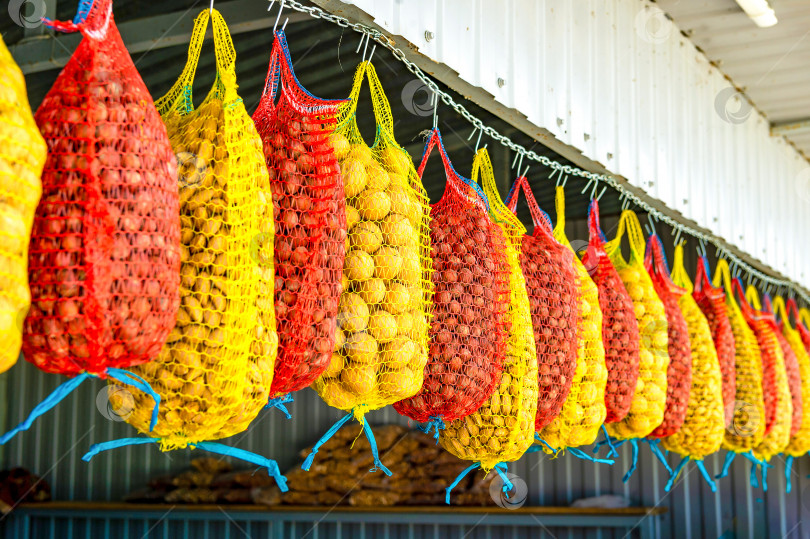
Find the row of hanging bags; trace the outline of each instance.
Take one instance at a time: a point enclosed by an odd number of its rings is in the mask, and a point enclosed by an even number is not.
[[[762,389],[763,393],[766,425],[763,439],[752,451],[751,481],[754,487],[758,484],[755,474],[757,466],[762,468],[762,488],[767,491],[767,470],[770,466],[768,463],[772,457],[784,451],[789,442],[792,420],[792,400],[788,382],[784,356],[777,337],[778,329],[773,314],[762,309],[758,293],[755,287],[749,285],[744,294],[741,279],[735,278],[733,284],[740,299],[740,305],[743,315],[756,337],[761,355],[762,373]]]
[[[342,285],[346,232],[346,204],[340,168],[330,138],[335,128],[338,109],[345,101],[325,100],[314,97],[301,86],[294,73],[284,30],[276,32],[263,94],[253,118],[263,142],[272,195],[273,215],[273,230],[260,230],[260,241],[265,242],[274,237],[274,264],[276,269],[273,301],[266,297],[267,290],[260,291],[260,309],[269,310],[268,302],[274,306],[279,344],[270,394],[270,406],[276,406],[290,417],[284,404],[293,400],[287,395],[308,386],[329,367],[335,350],[336,319]],[[332,367],[339,367],[340,357]]]
[[[0,127],[0,224],[0,330],[0,342],[4,343],[0,355],[0,373],[5,372],[15,364],[18,359],[22,343],[23,323],[30,306],[31,298],[28,282],[28,251],[34,217],[42,190],[40,177],[47,157],[47,147],[38,129],[28,102],[24,76],[0,37]]]
[[[372,431],[364,417],[367,412],[378,409],[414,395],[422,386],[428,354],[427,331],[433,303],[431,248],[427,195],[406,151],[394,139],[391,110],[373,66],[365,61],[358,66],[349,102],[342,106],[332,141],[341,166],[345,192],[348,235],[334,350],[329,368],[312,384],[315,390],[328,405],[348,413],[316,443],[302,467],[308,469],[321,445],[353,417],[361,424],[372,449],[376,467],[391,475],[379,459]],[[369,149],[357,128],[356,112],[360,90],[366,76],[369,83],[377,129],[374,144]]]
[[[632,465],[624,477],[626,482],[635,470],[638,454],[638,440],[647,437],[664,419],[667,397],[667,374],[669,365],[668,342],[668,325],[663,303],[657,296],[650,277],[644,266],[645,245],[643,231],[636,214],[629,210],[624,210],[620,218],[616,237],[607,244],[605,249],[632,301],[639,332],[639,375],[628,414],[622,421],[607,425],[607,434],[615,439],[630,441],[633,449]],[[620,245],[626,231],[628,236],[631,257],[625,261]],[[650,448],[656,450],[654,444]]]
[[[705,468],[703,458],[720,450],[723,439],[725,426],[722,380],[721,372],[710,326],[693,296],[693,286],[683,264],[683,243],[676,246],[671,277],[673,284],[686,290],[678,299],[678,306],[687,325],[691,358],[691,376],[685,418],[679,430],[661,439],[661,447],[684,457],[673,471],[665,487],[666,492],[670,490],[678,475],[690,460],[694,461],[699,470],[713,491],[716,491],[716,485]]]
[[[701,254],[697,266],[693,297],[706,318],[711,330],[722,378],[725,425],[729,427],[732,423],[735,413],[736,391],[736,352],[735,335],[732,329],[726,295],[721,287],[712,286],[708,260],[705,254],[705,248],[701,245]]]
[[[800,428],[802,423],[803,409],[800,372],[798,358],[792,347],[786,338],[780,322],[784,317],[779,315],[784,314],[784,300],[780,297],[779,305],[782,311],[778,314],[770,297],[766,292],[763,296],[763,312],[767,314],[769,319],[773,319],[774,333],[782,353],[789,392],[791,399],[791,418],[789,439],[793,439]]]
[[[174,325],[179,299],[180,231],[175,159],[166,132],[150,96],[125,47],[113,19],[111,0],[82,0],[73,22],[45,21],[48,26],[62,32],[81,32],[83,37],[36,112],[35,119],[49,150],[42,176],[42,196],[34,218],[28,262],[32,305],[23,326],[23,357],[44,371],[71,377],[33,410],[26,420],[0,438],[3,444],[17,433],[30,427],[36,417],[49,410],[88,377],[112,378],[148,394],[147,428],[156,421],[159,397],[142,379],[122,369],[150,361],[157,355]]]
[[[510,302],[510,274],[506,256],[503,232],[490,218],[486,198],[479,186],[455,172],[444,147],[438,129],[434,128],[429,137],[419,169],[420,178],[424,173],[431,151],[438,146],[446,179],[445,191],[440,200],[431,206],[431,221],[430,232],[433,268],[434,308],[429,335],[429,356],[422,387],[414,396],[393,404],[398,413],[420,422],[427,422],[426,431],[433,427],[440,432],[447,423],[464,418],[480,408],[500,384],[511,321],[508,313]]]
[[[463,418],[449,423],[440,432],[439,442],[450,453],[462,459],[474,462],[447,488],[446,503],[450,503],[450,491],[470,471],[480,466],[487,473],[495,469],[503,480],[503,496],[509,497],[514,488],[506,474],[506,462],[517,461],[533,443],[537,422],[548,422],[547,417],[557,405],[559,395],[567,384],[562,371],[566,363],[575,361],[576,327],[573,301],[567,299],[569,312],[565,313],[560,298],[576,298],[576,283],[569,261],[563,266],[570,279],[563,285],[559,274],[551,276],[545,286],[540,282],[538,272],[531,270],[530,264],[543,262],[520,220],[502,202],[496,186],[492,166],[486,148],[476,152],[473,165],[470,194],[477,197],[480,192],[477,183],[480,174],[484,194],[480,196],[489,210],[489,215],[502,232],[508,275],[509,300],[507,314],[509,321],[503,357],[503,372],[495,390],[479,409]],[[535,317],[537,302],[545,304],[547,310],[560,309],[556,319],[550,311],[542,321]],[[549,333],[540,335],[541,343],[536,345],[533,323],[539,322]],[[559,296],[553,297],[550,293],[554,285],[560,285]],[[552,319],[560,323],[554,329],[549,323]],[[570,253],[560,250],[563,257],[571,257]],[[538,376],[541,361],[545,370]]]
[[[598,289],[600,309],[602,313],[602,332],[607,372],[607,380],[605,392],[606,425],[622,421],[628,414],[638,381],[639,371],[639,329],[633,303],[605,249],[607,240],[600,226],[598,200],[591,199],[588,215],[589,243],[581,261]],[[611,450],[610,455],[617,454]]]
[[[799,311],[795,299],[789,298],[786,303],[780,295],[773,300],[774,311],[779,320],[780,329],[796,357],[799,374],[801,399],[801,419],[798,430],[794,431],[792,425],[791,432],[791,440],[784,452],[787,456],[785,464],[786,486],[787,493],[791,491],[791,474],[793,458],[805,455],[810,449],[810,351],[810,333],[802,323]],[[790,317],[791,313],[794,321],[794,326],[790,326]]]
[[[276,353],[274,309],[269,301],[258,305],[258,300],[272,298],[273,272],[272,196],[260,138],[236,90],[235,53],[227,26],[218,10],[205,9],[196,17],[187,62],[177,82],[157,103],[174,149],[182,164],[179,182],[182,233],[181,304],[174,330],[157,359],[135,370],[154,384],[162,398],[158,423],[151,433],[147,427],[143,395],[135,392],[126,421],[147,437],[121,439],[94,445],[83,460],[88,460],[101,451],[127,445],[157,443],[162,451],[196,448],[242,459],[266,468],[283,492],[287,488],[276,462],[237,448],[211,442],[243,431],[267,404]],[[194,106],[191,90],[210,16],[212,20],[217,78],[200,106]]]

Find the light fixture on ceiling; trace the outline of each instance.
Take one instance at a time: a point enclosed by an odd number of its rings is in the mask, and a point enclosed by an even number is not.
[[[755,24],[760,27],[770,27],[774,25],[778,22],[774,11],[769,4],[767,0],[735,0],[738,4]]]

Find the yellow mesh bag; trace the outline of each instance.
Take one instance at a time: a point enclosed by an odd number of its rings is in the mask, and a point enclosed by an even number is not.
[[[662,421],[666,405],[667,371],[669,365],[667,323],[663,304],[656,294],[651,280],[644,267],[645,243],[642,228],[634,211],[624,210],[621,215],[616,238],[606,244],[605,250],[613,263],[633,302],[639,331],[639,376],[629,412],[622,421],[606,425],[608,435],[620,439],[643,438],[652,432]],[[626,229],[628,236],[631,255],[629,261],[624,260],[621,250],[621,242]]]
[[[725,291],[727,311],[735,342],[735,358],[736,388],[733,418],[726,430],[722,447],[730,451],[729,455],[750,451],[762,441],[765,429],[765,417],[762,387],[762,369],[759,347],[755,336],[745,321],[733,293],[728,263],[722,259],[717,262],[713,283],[715,287],[723,286]]]
[[[45,163],[47,148],[34,121],[27,97],[25,82],[23,75],[0,37],[0,343],[0,373],[4,372],[15,364],[19,356],[22,339],[23,322],[30,306],[30,293],[28,285],[28,246],[34,215],[42,190],[40,178]]]
[[[604,397],[607,380],[607,370],[605,364],[605,353],[602,335],[602,313],[599,305],[598,290],[578,256],[573,256],[573,266],[579,281],[580,296],[578,306],[578,323],[577,364],[569,394],[559,415],[546,427],[537,434],[554,449],[573,448],[593,443],[606,416]],[[556,209],[557,221],[552,234],[559,243],[573,251],[565,232],[565,203],[564,188],[560,185],[556,189]],[[542,445],[544,451],[551,453],[551,449]]]
[[[719,450],[723,440],[725,427],[722,388],[722,377],[710,327],[706,319],[692,295],[693,285],[684,267],[683,260],[683,243],[675,248],[673,269],[670,275],[674,284],[688,291],[678,299],[678,304],[688,327],[692,361],[692,374],[686,416],[679,431],[661,440],[661,444],[664,449],[675,452],[685,457],[665,487],[669,491],[678,473],[689,459],[694,461],[714,492],[716,488],[714,481],[708,475],[703,464],[703,458]]]
[[[275,462],[250,453],[207,441],[227,437],[244,430],[267,403],[277,349],[273,300],[273,212],[269,181],[259,136],[236,91],[235,53],[227,26],[217,10],[204,9],[196,19],[190,43],[187,64],[175,85],[156,103],[178,159],[181,224],[181,302],[176,326],[156,360],[131,370],[146,379],[161,396],[158,421],[151,434],[149,428],[151,397],[137,390],[130,395],[110,385],[110,403],[117,410],[131,410],[124,416],[137,430],[155,438],[136,438],[134,443],[158,442],[162,451],[191,447],[236,456],[266,467],[283,489],[287,488]],[[217,73],[214,85],[202,103],[195,109],[190,92],[210,15],[212,19]],[[85,457],[128,442],[119,440],[96,446]]]
[[[427,194],[408,154],[394,139],[391,110],[373,66],[363,61],[357,68],[349,101],[341,107],[331,140],[341,167],[346,197],[347,241],[342,294],[338,314],[335,347],[330,366],[311,386],[329,406],[350,412],[344,419],[353,417],[361,423],[373,446],[371,431],[364,422],[364,414],[414,395],[421,388],[427,356],[427,330],[432,308],[433,291],[429,231],[429,207]],[[357,128],[356,112],[361,86],[367,76],[377,127],[374,144],[369,149]],[[308,469],[317,450],[332,433],[328,433],[314,448],[303,467]],[[391,475],[377,459],[376,465]]]
[[[448,504],[451,490],[466,473],[479,466],[487,473],[497,466],[497,470],[504,479],[504,487],[511,491],[511,483],[504,477],[505,462],[518,460],[533,443],[535,415],[538,401],[538,367],[529,301],[520,262],[521,242],[526,229],[515,215],[503,203],[496,186],[492,166],[486,149],[480,149],[475,156],[471,178],[473,184],[477,182],[480,173],[490,216],[503,232],[505,239],[505,251],[509,272],[510,299],[508,313],[510,322],[500,381],[491,397],[475,412],[463,418],[452,421],[440,432],[439,442],[449,452],[460,458],[474,462],[447,490]]]
[[[789,457],[799,457],[810,451],[810,357],[804,345],[800,332],[797,328],[800,324],[798,311],[796,307],[795,300],[789,299],[787,305],[781,296],[777,296],[773,302],[774,312],[781,321],[781,330],[784,337],[796,357],[801,383],[801,391],[802,417],[798,431],[794,433],[785,451]],[[793,311],[797,327],[790,326],[789,311]]]
[[[753,448],[753,455],[766,463],[774,456],[784,451],[790,441],[790,434],[792,418],[792,402],[784,360],[783,354],[776,335],[777,328],[773,316],[763,312],[758,293],[755,287],[749,285],[745,294],[745,299],[754,310],[754,314],[757,318],[757,330],[760,347],[764,347],[764,340],[768,341],[768,346],[772,351],[772,355],[774,374],[774,385],[770,387],[764,386],[763,391],[776,392],[776,417],[772,427],[763,438],[760,444]],[[763,471],[767,469],[763,465]]]

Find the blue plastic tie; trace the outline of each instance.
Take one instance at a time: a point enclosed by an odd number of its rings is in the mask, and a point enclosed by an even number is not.
[[[552,453],[556,455],[557,454],[557,450],[552,447],[542,438],[536,433],[535,432],[535,437],[534,435],[535,440],[541,443],[547,447]],[[534,451],[538,451],[543,449],[539,446],[532,446],[537,448],[532,450]]]
[[[768,468],[771,467],[764,462],[762,462],[761,470],[762,480],[762,487],[764,492],[767,492],[768,488],[767,481]]]
[[[789,456],[786,458],[785,467],[786,489],[786,493],[790,493],[792,489],[791,477],[791,473],[794,456]]]
[[[461,480],[472,471],[480,467],[480,462],[475,462],[467,468],[462,471],[450,485],[446,489],[446,504],[450,505],[450,495],[453,488],[458,485]]]
[[[210,452],[219,454],[249,462],[267,469],[268,473],[274,478],[279,488],[283,492],[287,492],[288,488],[286,482],[286,477],[282,475],[276,461],[256,454],[252,452],[218,443],[214,442],[199,442],[191,446]]]
[[[754,488],[758,488],[759,486],[759,482],[756,473],[757,466],[756,462],[751,464],[750,475],[750,485]]]
[[[724,464],[720,473],[715,476],[715,479],[719,479],[728,476],[730,467],[735,458],[737,453],[732,451],[728,451],[725,457]]]
[[[150,422],[150,433],[154,428],[158,420],[159,411],[159,407],[161,400],[160,396],[145,379],[134,373],[122,369],[114,368],[108,368],[106,372],[109,377],[126,384],[130,385],[151,396],[155,404],[154,405]]]
[[[628,482],[630,478],[635,471],[637,467],[639,453],[638,440],[636,439],[631,439],[630,442],[632,446],[632,463],[626,474],[624,475],[623,480],[624,483]]]
[[[717,486],[710,476],[708,472],[702,459],[698,459],[700,460],[695,460],[696,465],[701,474],[705,480],[709,485],[713,493],[717,492]]]
[[[126,446],[158,443],[158,438],[133,437],[131,438],[124,438],[91,445],[88,451],[82,458],[83,461],[88,462],[92,459],[92,457],[104,451]]]
[[[445,424],[441,416],[432,416],[428,422],[423,425],[418,425],[417,429],[429,435],[431,428],[435,429],[434,437],[437,445],[439,443],[440,431],[445,429]]]
[[[313,449],[307,457],[302,465],[302,469],[309,471],[315,456],[322,445],[326,442],[346,423],[354,416],[350,411],[349,413],[335,423],[318,441],[313,447]]]
[[[613,460],[596,458],[589,455],[583,451],[577,448],[567,448],[568,452],[574,456],[581,459],[590,461],[596,463],[601,463],[611,465],[613,465],[615,461]]]
[[[80,24],[84,22],[88,16],[94,2],[94,0],[80,0],[78,8],[73,20],[73,24]]]
[[[37,418],[50,410],[54,407],[79,386],[85,380],[93,376],[92,374],[86,372],[78,375],[61,384],[42,401],[34,407],[34,408],[24,421],[0,437],[0,445],[5,444],[19,432],[29,429]]]
[[[285,404],[292,403],[293,399],[289,393],[285,395],[280,397],[276,397],[269,400],[265,408],[276,408],[284,414],[288,420],[292,418],[291,414],[286,407]]]
[[[618,447],[614,445],[603,423],[601,427],[605,436],[605,440],[597,443],[593,449],[593,453],[596,454],[603,445],[607,445],[610,449],[606,457],[618,457],[619,455],[615,448]]]
[[[363,429],[370,445],[375,466],[369,471],[374,472],[380,470],[384,472],[387,476],[391,476],[392,472],[385,466],[384,466],[379,457],[376,441],[370,426],[369,427],[368,421],[363,420]]]
[[[645,439],[644,441],[648,443],[653,454],[661,463],[665,468],[670,475],[672,470],[665,458],[659,447],[660,440],[655,440]]]
[[[669,479],[664,487],[666,492],[670,491],[675,481],[682,470],[689,461],[691,457],[684,457],[679,463],[678,465],[672,472]]]
[[[494,468],[503,481],[502,490],[508,499],[510,497],[509,492],[514,490],[514,486],[506,474],[508,468],[505,463],[497,463]]]

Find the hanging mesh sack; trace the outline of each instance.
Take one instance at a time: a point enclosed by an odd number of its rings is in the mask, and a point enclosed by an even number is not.
[[[715,287],[723,286],[728,317],[735,341],[735,374],[736,386],[732,420],[727,424],[722,447],[728,450],[726,465],[718,477],[724,477],[736,453],[748,453],[761,442],[765,431],[761,357],[757,340],[753,332],[748,326],[733,293],[728,263],[722,259],[717,262],[713,283]]]
[[[572,266],[579,284],[577,310],[577,364],[573,377],[571,390],[558,416],[537,434],[546,444],[540,443],[541,450],[551,453],[567,447],[577,456],[588,459],[592,458],[573,448],[593,443],[606,416],[605,399],[605,390],[608,374],[605,365],[605,352],[602,336],[602,313],[599,306],[599,292],[588,271],[576,255],[572,259]],[[552,235],[564,247],[574,252],[565,234],[565,209],[564,188],[560,185],[556,189],[556,208],[557,222]],[[531,193],[527,191],[526,198],[532,200]],[[545,219],[540,224],[541,228]]]
[[[735,414],[736,378],[735,371],[736,358],[735,335],[732,330],[729,313],[727,311],[726,296],[722,288],[712,286],[707,258],[704,254],[698,262],[693,296],[707,320],[711,329],[721,371],[723,386],[724,417],[726,426],[731,425]]]
[[[791,475],[793,459],[810,451],[810,416],[804,413],[810,405],[810,358],[803,344],[799,330],[791,327],[788,312],[793,312],[797,327],[800,326],[798,310],[794,299],[790,298],[786,305],[782,296],[776,296],[771,307],[770,297],[765,295],[765,310],[775,313],[779,330],[776,335],[783,353],[789,389],[791,394],[792,416],[789,442],[783,453],[786,455],[785,466],[786,492],[792,492]]]
[[[666,406],[663,420],[650,435],[653,439],[670,436],[679,430],[686,416],[692,375],[692,360],[689,329],[679,304],[681,298],[686,292],[685,288],[675,285],[669,275],[665,253],[659,236],[654,234],[648,240],[644,263],[658,297],[664,305],[667,323],[669,365],[667,372]]]
[[[363,61],[357,69],[349,102],[341,108],[336,129],[331,139],[343,173],[348,234],[347,251],[343,268],[344,284],[338,312],[335,347],[330,366],[314,384],[314,388],[328,405],[349,412],[344,421],[354,417],[362,424],[374,451],[377,466],[389,473],[377,458],[371,430],[364,421],[364,414],[413,395],[421,388],[427,356],[427,331],[432,302],[428,199],[420,178],[413,168],[410,157],[394,138],[391,110],[373,66]],[[365,144],[356,125],[356,109],[363,80],[368,77],[377,128],[375,141],[371,149]],[[320,445],[331,436],[331,430],[314,448],[304,466],[307,470]]]
[[[722,377],[710,327],[706,319],[692,295],[693,286],[683,264],[683,243],[676,247],[671,277],[674,285],[685,289],[686,293],[679,296],[678,305],[687,326],[690,344],[692,373],[688,396],[686,416],[679,430],[661,440],[661,445],[664,449],[678,453],[684,457],[674,471],[665,487],[669,491],[678,475],[689,460],[694,460],[699,470],[715,493],[716,485],[708,473],[703,462],[705,457],[719,450],[723,440],[725,424],[722,390]]]
[[[148,388],[121,369],[149,361],[157,355],[174,324],[178,306],[179,256],[179,225],[175,159],[154,104],[123,43],[112,18],[111,0],[84,0],[73,22],[45,21],[57,31],[82,33],[83,38],[46,96],[34,117],[49,149],[42,177],[42,196],[34,218],[28,261],[32,305],[23,327],[23,356],[42,370],[72,377],[33,411],[27,420],[0,439],[3,443],[57,403],[87,377],[114,378]]]
[[[535,256],[542,250],[526,241],[525,228],[517,218],[502,202],[496,186],[491,163],[486,148],[477,152],[473,163],[472,184],[476,184],[480,172],[490,217],[501,229],[505,238],[505,255],[509,273],[509,305],[507,315],[510,321],[503,362],[503,372],[495,391],[478,410],[467,416],[449,423],[440,434],[439,442],[449,452],[462,459],[474,461],[473,465],[461,473],[454,484],[447,489],[447,504],[452,489],[468,472],[480,466],[486,473],[494,469],[501,475],[508,494],[512,489],[504,472],[506,462],[518,460],[533,443],[536,422],[540,416],[539,403],[554,399],[549,393],[567,384],[559,378],[565,375],[551,371],[558,358],[549,361],[550,350],[536,346],[533,327],[534,310],[529,303],[544,302],[550,311],[558,307],[559,313],[550,312],[545,317],[546,327],[552,327],[552,319],[563,332],[546,338],[562,349],[570,348],[572,357],[559,360],[575,360],[576,327],[575,323],[576,279],[570,267],[571,254],[558,247],[557,253],[570,280],[568,288],[558,287],[557,293],[562,297],[569,298],[568,313],[564,313],[561,300],[551,301],[548,292],[540,299],[541,278],[538,271],[526,264],[526,260],[542,261]],[[538,377],[538,363],[544,359],[548,374]],[[545,288],[557,283],[550,277]],[[543,393],[538,393],[538,380],[542,388]],[[525,278],[521,268],[529,269]],[[543,379],[557,376],[558,380]]]
[[[539,377],[539,389],[535,430],[539,432],[558,418],[569,396],[575,402],[578,397],[582,377],[585,369],[580,369],[577,379],[577,347],[581,330],[578,317],[579,293],[579,277],[573,266],[574,255],[572,250],[560,244],[553,236],[549,218],[538,206],[525,177],[519,177],[513,185],[505,202],[515,213],[519,194],[523,191],[533,219],[534,229],[532,236],[524,235],[521,243],[520,264],[526,279],[526,288],[529,298]],[[575,403],[566,409],[567,416],[559,419],[558,425],[572,425],[581,422],[582,418],[576,416],[578,411]],[[497,193],[486,192],[491,204]],[[575,378],[578,385],[574,389]]]
[[[25,82],[22,73],[0,37],[0,223],[0,309],[0,342],[4,343],[0,355],[0,374],[13,366],[18,359],[22,341],[22,325],[30,305],[30,295],[27,272],[29,239],[36,209],[41,193],[40,177],[46,158],[46,145],[36,126],[27,97]]]
[[[253,118],[263,142],[272,193],[275,228],[274,260],[277,271],[275,278],[275,309],[279,348],[271,390],[271,403],[286,411],[282,402],[290,402],[284,395],[308,386],[329,366],[334,346],[336,320],[345,252],[345,201],[339,166],[328,137],[334,131],[338,106],[343,102],[316,99],[300,85],[293,71],[285,34],[280,30],[275,36],[264,93]]]
[[[627,415],[635,392],[639,373],[639,328],[635,316],[633,303],[605,249],[606,239],[600,227],[598,201],[591,200],[588,219],[589,231],[589,244],[582,260],[598,289],[600,308],[603,316],[602,333],[605,352],[605,363],[608,373],[605,394],[606,415],[605,424],[621,421]]]
[[[240,458],[267,468],[283,491],[287,488],[275,461],[211,441],[242,432],[268,402],[277,344],[273,306],[273,229],[270,185],[259,136],[236,91],[235,53],[227,26],[218,10],[205,9],[196,17],[186,65],[178,81],[157,103],[175,152],[186,160],[179,173],[182,236],[181,305],[174,330],[156,360],[134,370],[154,385],[162,397],[159,418],[154,430],[148,434],[143,393],[134,391],[130,402],[111,385],[109,399],[114,409],[130,409],[125,420],[148,437],[116,440],[95,445],[83,458],[87,461],[99,452],[124,445],[158,443],[162,451],[192,447]],[[195,108],[190,92],[211,13],[216,59],[216,81],[202,103]]]
[[[429,333],[429,358],[425,370],[424,384],[417,394],[393,405],[398,412],[417,421],[429,422],[439,430],[447,422],[462,418],[479,409],[499,385],[511,321],[507,315],[510,294],[509,269],[505,253],[505,240],[499,227],[489,219],[486,197],[478,186],[455,172],[444,149],[439,132],[434,128],[428,141],[419,171],[423,173],[432,149],[438,145],[447,178],[445,191],[441,199],[431,207],[431,237],[435,292],[434,312]]]

